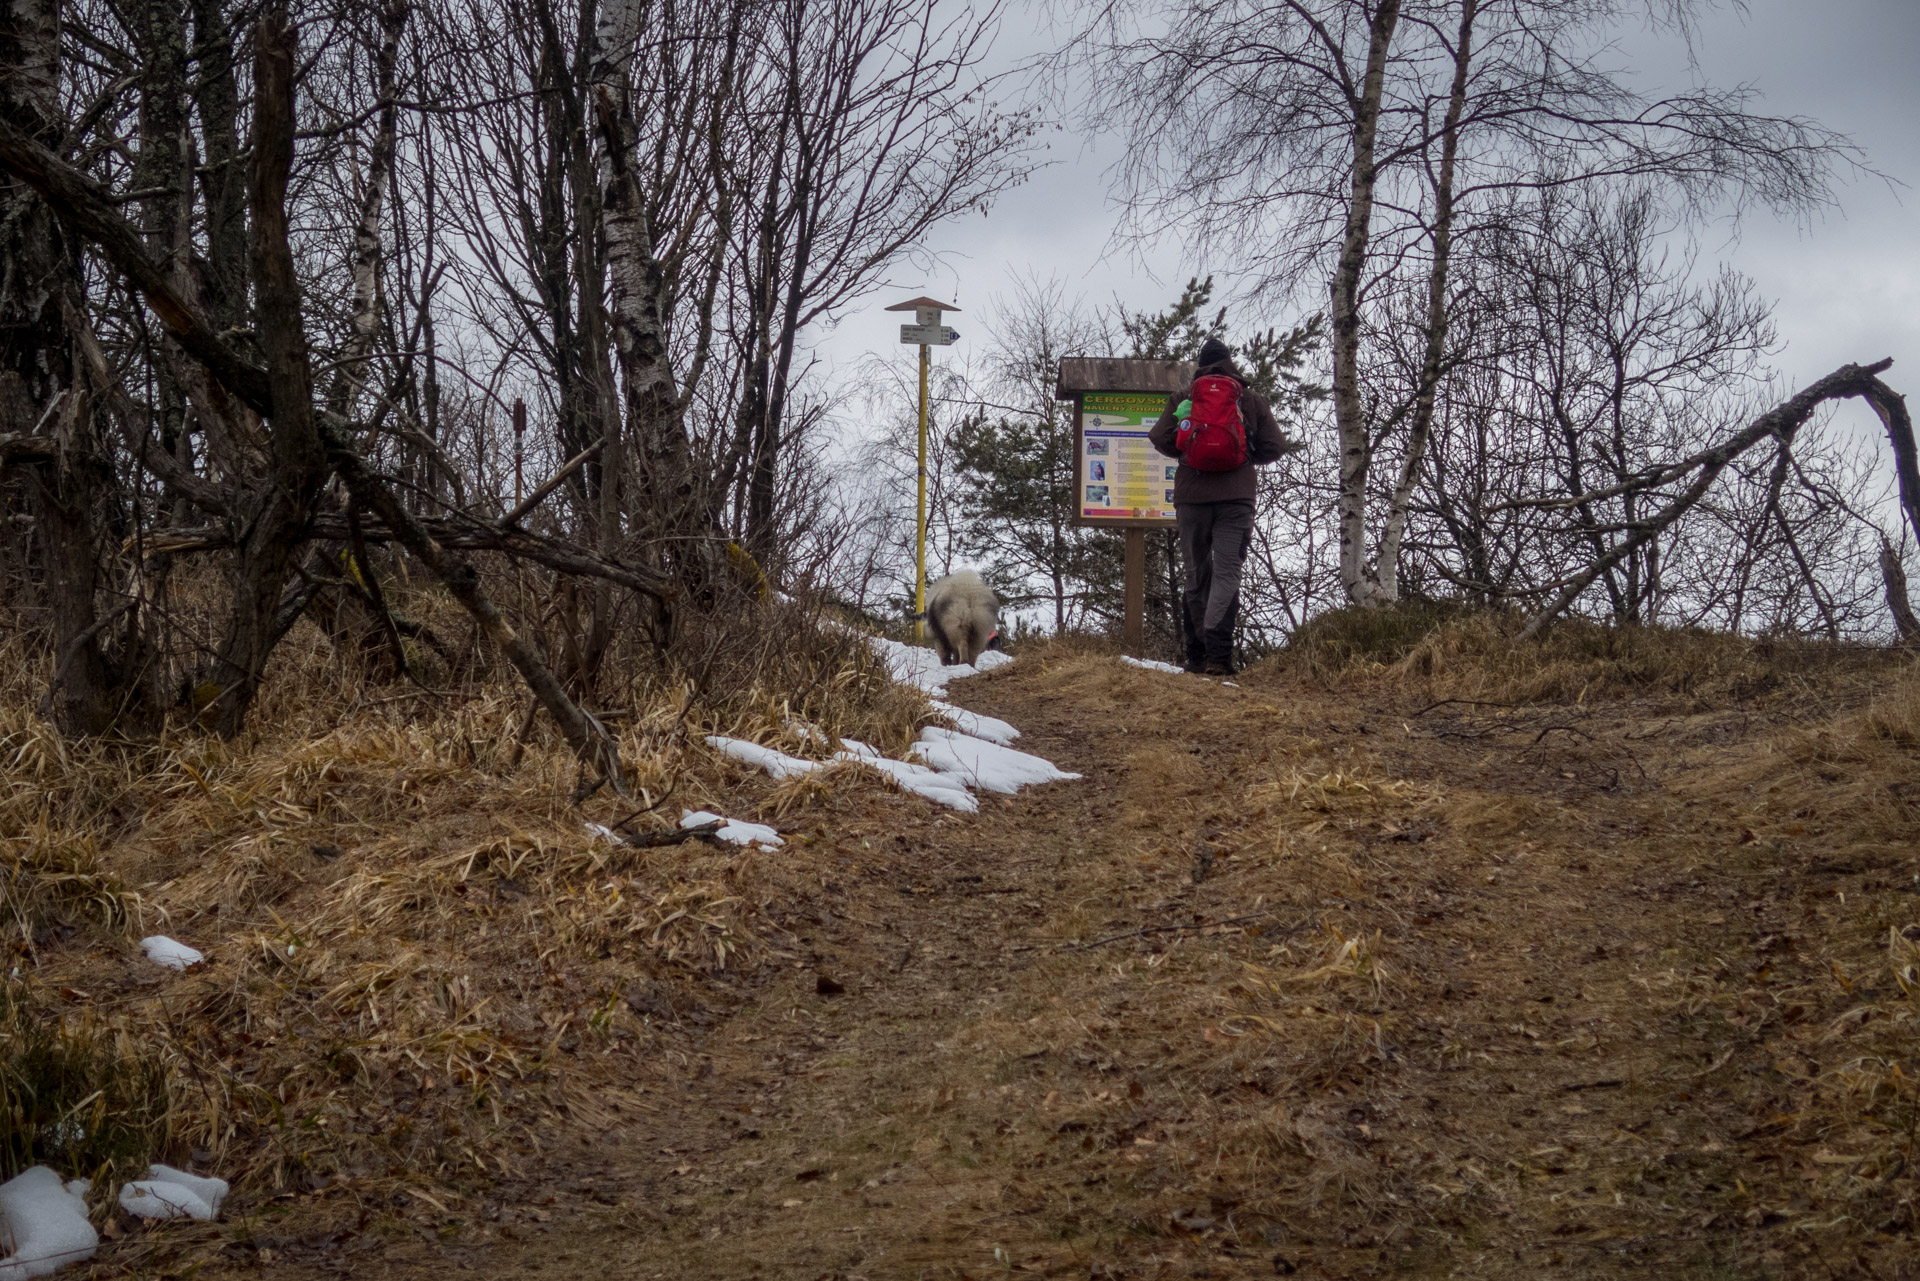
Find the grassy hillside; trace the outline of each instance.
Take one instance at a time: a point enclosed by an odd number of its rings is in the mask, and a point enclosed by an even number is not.
[[[1086,775],[953,814],[851,766],[780,785],[710,752],[701,734],[718,729],[813,754],[800,719],[899,749],[932,712],[833,632],[781,659],[811,701],[782,704],[762,655],[704,693],[636,679],[614,709],[641,801],[572,800],[573,759],[485,681],[439,693],[366,681],[317,645],[296,652],[252,738],[74,749],[38,725],[25,663],[6,698],[8,931],[20,975],[7,988],[8,1091],[40,1108],[9,1154],[88,1170],[160,1157],[212,1167],[239,1185],[224,1224],[124,1233],[101,1258],[146,1273],[521,1271],[542,1260],[576,1276],[1453,1275],[1912,1276],[1916,984],[1920,986],[1920,676],[1902,654],[1693,634],[1560,628],[1540,646],[1514,646],[1495,617],[1333,617],[1233,685],[1128,668],[1090,642],[1032,645],[1011,668],[955,685],[954,700],[1022,727],[1021,746]],[[639,850],[592,836],[587,821],[661,831],[687,807],[774,821],[789,843],[770,853],[687,844]],[[142,961],[134,941],[159,931],[207,951],[208,963],[177,977]]]

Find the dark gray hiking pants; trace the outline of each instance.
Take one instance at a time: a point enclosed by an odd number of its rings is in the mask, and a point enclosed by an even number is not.
[[[1253,533],[1254,503],[1249,498],[1215,502],[1177,504],[1176,516],[1185,574],[1184,609],[1188,660],[1196,662],[1229,664],[1243,562]]]

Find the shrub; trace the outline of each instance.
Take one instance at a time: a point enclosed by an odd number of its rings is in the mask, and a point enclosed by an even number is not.
[[[46,1164],[64,1172],[92,1177],[99,1184],[110,1170],[118,1179],[140,1177],[149,1161],[164,1148],[168,1132],[169,1108],[165,1074],[157,1062],[138,1054],[109,1034],[67,1026],[58,1016],[32,1006],[16,992],[0,991],[0,1177],[8,1178],[33,1165]]]
[[[1438,627],[1473,613],[1472,607],[1451,601],[1405,600],[1388,607],[1372,608],[1354,605],[1328,611],[1307,620],[1290,635],[1285,654],[1337,669],[1361,662],[1389,665],[1400,661]]]

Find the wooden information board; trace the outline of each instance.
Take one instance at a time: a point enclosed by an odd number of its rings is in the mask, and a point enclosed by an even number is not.
[[[1056,397],[1075,403],[1075,524],[1086,526],[1168,528],[1173,526],[1172,480],[1177,461],[1154,451],[1147,434],[1166,407],[1169,395],[1187,389],[1194,369],[1188,362],[1112,357],[1070,357],[1060,360]]]
[[[1147,434],[1166,407],[1166,394],[1150,392],[1082,392],[1077,398],[1076,429],[1076,514],[1079,523],[1096,525],[1129,524],[1167,525],[1173,521],[1172,486],[1176,462],[1155,451]]]
[[[1166,408],[1170,394],[1184,391],[1191,383],[1194,367],[1188,362],[1111,357],[1070,357],[1061,359],[1055,396],[1075,403],[1075,525],[1125,528],[1123,644],[1129,653],[1142,653],[1143,637],[1146,530],[1174,528],[1173,481],[1177,461],[1154,451],[1147,434]]]

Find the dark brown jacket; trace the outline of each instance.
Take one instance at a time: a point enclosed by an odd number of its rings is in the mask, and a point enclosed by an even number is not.
[[[1173,501],[1177,505],[1255,498],[1255,465],[1271,463],[1303,446],[1282,436],[1266,399],[1244,389],[1239,399],[1240,416],[1247,435],[1248,461],[1233,471],[1200,471],[1182,462],[1176,470]],[[1184,390],[1170,394],[1166,408],[1149,433],[1149,441],[1163,456],[1180,457],[1174,441],[1178,428],[1177,407],[1190,393]],[[1245,379],[1229,364],[1216,364],[1196,371],[1196,378],[1205,374],[1227,374],[1245,383]]]

